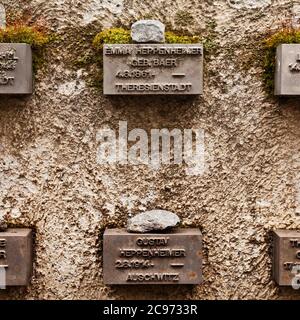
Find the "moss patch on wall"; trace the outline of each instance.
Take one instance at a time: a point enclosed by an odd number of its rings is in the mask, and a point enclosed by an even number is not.
[[[285,28],[287,29],[282,29],[274,33],[263,40],[263,47],[264,55],[263,66],[264,70],[263,77],[266,89],[269,94],[273,93],[274,89],[274,84],[276,53],[276,49],[278,45],[283,44],[295,44],[300,43],[300,30],[295,29],[291,28]]]
[[[124,44],[133,43],[131,38],[130,31],[123,28],[111,28],[98,33],[94,39],[93,44],[94,47],[99,50],[102,50],[104,44]],[[165,35],[166,43],[179,43],[184,44],[197,43],[201,40],[199,36],[195,36],[179,35],[172,32],[166,32]]]
[[[0,29],[0,43],[25,43],[31,45],[33,52],[33,63],[34,71],[42,63],[42,59],[43,49],[50,41],[54,40],[54,36],[46,33],[46,31],[39,27],[33,26],[28,26],[20,24],[9,26]]]
[[[102,49],[104,44],[123,44],[132,43],[130,32],[131,31],[121,28],[110,28],[112,29],[107,29],[102,31],[96,35],[93,41],[93,46],[97,49],[103,50]]]
[[[50,38],[45,34],[36,28],[22,25],[19,25],[15,26],[10,26],[3,29],[0,29],[0,42],[5,43],[25,43],[29,44],[34,48],[39,48],[43,46],[49,42]]]
[[[166,32],[165,35],[166,43],[177,43],[184,44],[199,43],[200,41],[200,37],[198,36],[194,36],[178,35],[172,32]]]

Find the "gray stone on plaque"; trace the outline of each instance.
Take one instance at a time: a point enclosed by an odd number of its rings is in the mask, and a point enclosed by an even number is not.
[[[132,218],[128,220],[127,227],[127,231],[130,232],[144,233],[154,231],[162,231],[168,229],[173,228],[179,225],[180,221],[179,217],[175,214],[169,211],[163,210],[151,210],[138,214]]]
[[[276,56],[275,79],[275,95],[288,96],[295,96],[300,95],[300,44],[282,44],[277,47]]]
[[[165,41],[165,25],[159,21],[157,20],[139,20],[132,25],[131,30],[131,35],[132,39],[134,42],[143,43],[161,43]]]
[[[0,43],[0,94],[31,94],[33,85],[32,84],[32,55],[31,46],[27,44],[21,43]]]

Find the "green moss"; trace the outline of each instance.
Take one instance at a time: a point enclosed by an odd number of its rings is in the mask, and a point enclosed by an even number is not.
[[[50,41],[49,36],[46,35],[37,29],[33,27],[19,25],[17,26],[10,26],[3,29],[0,29],[0,42],[3,43],[25,43],[29,44],[35,49],[42,47],[48,43]]]
[[[274,84],[275,64],[276,50],[277,46],[281,44],[285,44],[300,43],[300,30],[288,28],[287,29],[283,29],[271,35],[263,40],[263,52],[264,50],[263,63],[264,72],[263,77],[267,92],[271,94],[274,90]]]
[[[184,44],[199,43],[200,41],[200,37],[198,36],[192,36],[182,35],[178,35],[172,32],[166,32],[165,35],[166,43],[177,43]]]
[[[130,31],[122,28],[110,28],[112,29],[108,29],[104,30],[96,35],[93,41],[93,46],[97,49],[102,49],[104,44],[124,44],[133,42],[131,40]]]
[[[32,26],[28,26],[20,24],[9,26],[0,29],[0,43],[23,43],[30,44],[33,50],[33,64],[34,70],[41,64],[43,60],[42,55],[43,57],[43,49],[50,41],[54,40],[54,37],[49,35],[44,31],[39,28]]]
[[[122,28],[111,28],[113,29],[108,29],[101,32],[96,35],[93,41],[93,46],[97,49],[102,50],[104,44],[121,44],[132,43],[131,34],[130,36],[130,31]],[[165,32],[166,43],[181,43],[183,44],[198,43],[201,39],[197,36],[178,35],[172,32]]]

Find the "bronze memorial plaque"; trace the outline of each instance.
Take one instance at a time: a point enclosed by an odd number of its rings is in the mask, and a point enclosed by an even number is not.
[[[109,95],[163,95],[167,94],[180,95],[191,95],[202,94],[203,90],[203,48],[201,44],[106,44],[103,50],[104,72],[104,94]]]
[[[298,281],[295,276],[300,273],[300,231],[284,230],[275,230],[274,233],[273,256],[273,272],[274,280],[281,286],[292,286],[293,282],[295,279]]]
[[[5,276],[5,282],[0,284],[7,286],[23,286],[28,285],[31,277],[32,269],[32,231],[29,229],[8,229],[5,231],[0,233],[0,261],[1,275],[3,270],[5,270],[4,274]]]
[[[199,229],[179,229],[173,232],[167,233],[129,233],[124,229],[107,229],[104,234],[103,255],[103,263],[104,283],[110,285],[119,284],[198,284],[202,282],[202,236]]]

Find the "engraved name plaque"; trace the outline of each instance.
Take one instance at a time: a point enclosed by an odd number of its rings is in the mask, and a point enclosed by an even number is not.
[[[8,43],[0,43],[0,94],[32,94],[32,54],[30,45],[26,44]]]
[[[300,44],[282,44],[277,47],[276,56],[275,81],[275,95],[291,96],[295,96],[300,95]]]
[[[170,233],[149,233],[145,234],[135,233],[129,233],[124,229],[107,229],[104,234],[103,252],[103,263],[104,283],[109,285],[118,284],[196,284],[202,283],[202,236],[199,229],[180,229]]]
[[[203,48],[201,44],[121,44],[119,45],[104,45],[103,53],[104,69],[104,94],[109,95],[191,95],[202,94],[203,90]]]
[[[0,232],[0,260],[1,286],[25,286],[29,284],[31,276],[32,270],[32,231],[29,229],[8,229],[4,232]]]
[[[284,230],[278,230],[274,232],[273,257],[273,273],[274,279],[278,285],[283,286],[292,286],[295,281],[299,282],[300,278],[295,276],[300,273],[300,232],[296,231]]]

